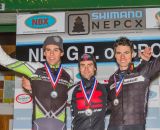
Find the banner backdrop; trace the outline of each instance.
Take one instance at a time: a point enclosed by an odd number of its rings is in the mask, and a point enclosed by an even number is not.
[[[126,10],[119,9],[91,11],[81,11],[73,12],[71,11],[65,12],[65,23],[61,23],[65,27],[65,32],[60,30],[56,32],[52,33],[45,33],[41,34],[37,33],[33,34],[21,35],[17,34],[17,59],[21,60],[30,61],[38,61],[43,62],[44,60],[42,46],[44,40],[47,36],[54,35],[60,35],[64,40],[64,54],[63,60],[64,66],[72,67],[74,71],[75,81],[76,83],[79,79],[79,75],[77,65],[78,58],[81,54],[85,52],[92,53],[95,55],[98,65],[97,78],[99,82],[106,83],[109,77],[117,68],[114,57],[113,46],[115,40],[121,36],[125,36],[132,40],[134,44],[135,53],[136,53],[134,60],[137,65],[140,61],[138,55],[138,51],[143,50],[145,46],[149,46],[152,48],[153,54],[152,53],[153,58],[160,56],[160,32],[159,28],[155,28],[151,29],[147,28],[145,23],[149,24],[146,20],[146,16],[150,15],[150,11],[146,11],[146,9],[139,9],[132,9]],[[150,91],[148,108],[147,125],[146,124],[147,130],[160,130],[160,78],[159,74],[151,83],[150,87]],[[93,24],[93,11],[95,17],[97,13],[102,17],[102,14],[108,14],[105,12],[116,12],[117,16],[125,16],[120,19],[120,23],[124,23],[125,20],[136,21],[140,21],[136,23],[140,26],[143,28],[136,28],[124,29],[124,24],[119,24],[117,29],[110,28],[109,30],[97,30],[93,28],[94,25],[97,26],[97,25]],[[23,104],[18,103],[20,102],[15,103],[15,113],[17,118],[14,119],[14,130],[21,130],[19,129],[31,130],[30,120],[31,116],[30,110],[32,109],[31,100],[29,96],[20,90],[20,86],[16,90],[15,97],[26,97],[27,101],[24,101],[29,105]],[[70,111],[68,107],[68,119],[67,126],[68,130],[70,129],[71,120]],[[129,13],[136,14],[141,18],[139,19],[126,17]],[[22,24],[16,26],[22,28],[16,28],[19,30],[26,27],[28,25]],[[106,116],[106,128],[107,128],[109,116]],[[121,17],[115,17],[117,22]],[[98,21],[104,22],[104,18],[102,21],[98,19],[97,21],[94,21],[94,23]],[[134,25],[130,21],[128,25]],[[33,14],[30,17],[34,16],[38,14]],[[23,123],[24,122],[27,124],[19,125]],[[150,19],[150,23],[152,23],[152,19]],[[16,106],[21,105],[21,108]],[[154,10],[153,8],[147,10]],[[24,113],[26,114],[20,114],[20,112]],[[28,16],[24,14],[23,17],[27,16]],[[22,116],[18,117],[18,114]],[[43,30],[45,31],[45,27]]]

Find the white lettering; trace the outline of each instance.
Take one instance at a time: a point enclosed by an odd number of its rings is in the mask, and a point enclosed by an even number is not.
[[[78,60],[78,48],[76,46],[72,46],[68,48],[67,53],[67,58],[72,61],[74,60]]]
[[[85,53],[89,53],[93,54],[94,52],[94,47],[92,46],[85,46],[84,50],[85,48],[84,52],[85,50]]]
[[[36,51],[34,51],[31,47],[29,50],[29,59],[30,63],[32,61],[38,61],[36,62],[41,61],[45,61],[43,54],[43,49],[42,48],[40,49],[41,48],[36,48]]]
[[[112,59],[114,56],[114,52],[112,48],[107,48],[104,53],[105,57],[105,58],[110,59]],[[109,54],[110,54],[110,55],[109,56]]]
[[[31,49],[29,49],[29,61],[34,61],[32,60],[38,61],[39,59],[39,50],[40,49],[36,48],[36,53],[33,53],[35,52]]]
[[[156,52],[159,52],[159,53],[156,54],[156,53],[151,54],[154,56],[152,57],[156,57],[160,56],[160,48],[160,43],[155,43],[151,46],[152,52],[154,52],[154,48],[158,47],[159,49],[159,51]]]

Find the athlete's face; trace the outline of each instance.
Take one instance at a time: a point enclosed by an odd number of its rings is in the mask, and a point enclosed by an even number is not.
[[[45,47],[44,54],[45,58],[46,56],[46,61],[51,65],[53,65],[60,64],[61,60],[61,58],[64,54],[57,45],[50,44],[52,45],[48,45]]]
[[[90,80],[91,77],[95,75],[95,73],[96,69],[94,64],[93,61],[89,60],[87,61],[82,61],[80,62],[80,66],[79,71],[80,69],[80,74],[85,78],[89,80]]]
[[[132,60],[133,54],[131,48],[128,46],[118,45],[120,46],[117,46],[116,50],[115,48],[115,57],[121,71],[122,70],[127,70],[129,64]]]

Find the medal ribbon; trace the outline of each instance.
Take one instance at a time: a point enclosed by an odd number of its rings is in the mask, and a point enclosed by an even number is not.
[[[47,75],[49,78],[52,86],[55,91],[55,89],[57,84],[59,80],[62,73],[62,67],[60,64],[60,67],[59,67],[57,75],[54,77],[54,76],[51,72],[51,68],[50,67],[46,62],[44,65]]]
[[[89,97],[86,92],[86,87],[85,89],[82,79],[80,82],[80,86],[82,90],[84,98],[87,102],[88,104],[89,105],[94,93],[96,89],[97,83],[98,83],[96,79],[94,79],[94,83],[91,88],[91,93],[90,91]]]
[[[124,76],[121,76],[120,80],[117,85],[115,74],[114,76],[114,80],[116,89],[116,96],[117,98],[119,94],[122,89],[122,85],[124,80]]]

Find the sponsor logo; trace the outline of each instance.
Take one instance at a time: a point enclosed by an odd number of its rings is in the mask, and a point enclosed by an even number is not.
[[[139,10],[119,10],[115,11],[117,10],[113,11],[109,10],[108,11],[94,12],[93,12],[91,16],[92,16],[92,20],[105,20],[120,19],[125,19],[142,18],[143,16],[143,12]]]
[[[91,25],[93,34],[95,32],[109,31],[126,30],[140,30],[145,29],[145,24],[146,26],[145,19],[145,11],[142,9],[116,9],[118,10],[114,9],[116,10],[105,10],[95,11],[91,12]]]
[[[69,22],[68,29],[68,34],[71,35],[85,35],[89,34],[90,26],[89,14],[70,14],[68,17],[68,24]]]
[[[101,112],[103,110],[101,109],[94,109],[93,112]],[[84,114],[85,113],[84,109],[83,111],[78,111],[78,114]]]
[[[16,96],[16,101],[21,104],[26,104],[32,101],[32,97],[28,94],[20,94]]]
[[[63,79],[59,79],[58,83],[60,84],[67,85],[70,83],[68,81]]]
[[[104,107],[102,106],[104,106],[102,102],[103,102],[102,98],[103,94],[102,91],[98,90],[95,90],[91,100],[90,103],[93,105],[89,106],[94,109],[99,109]],[[83,110],[88,108],[88,104],[87,106],[85,102],[87,101],[84,99],[84,96],[82,91],[78,91],[78,93],[77,91],[75,95],[76,99],[76,108],[79,110]],[[91,92],[87,90],[87,92],[86,90],[87,95]]]
[[[137,76],[137,77],[126,79],[125,78],[123,83],[124,85],[129,84],[140,82],[142,82],[146,79],[142,76]],[[113,83],[110,87],[110,91],[111,90],[116,87],[115,86]],[[116,83],[119,84],[119,82]]]
[[[27,20],[26,18],[25,24],[29,27],[35,29],[40,29],[47,28],[55,24],[56,23],[56,19],[52,16],[46,15],[35,15],[31,17],[30,16]]]
[[[126,79],[124,80],[123,84],[129,84],[138,82],[142,82],[146,79],[142,76],[137,76],[137,77]]]

